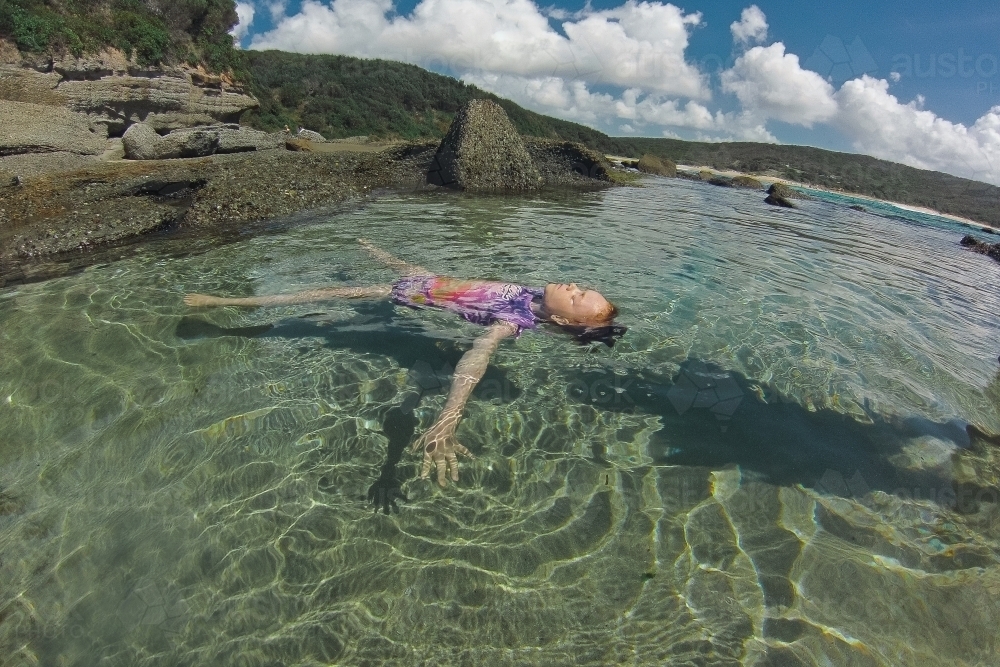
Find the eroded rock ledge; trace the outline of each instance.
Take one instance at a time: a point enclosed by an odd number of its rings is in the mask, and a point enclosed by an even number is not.
[[[210,74],[200,67],[142,67],[116,50],[107,50],[97,54],[80,58],[23,60],[0,64],[0,99],[65,108],[89,116],[92,122],[106,125],[110,136],[120,136],[131,123],[146,122],[160,132],[198,125],[237,122],[243,112],[258,105],[257,100],[225,75]]]

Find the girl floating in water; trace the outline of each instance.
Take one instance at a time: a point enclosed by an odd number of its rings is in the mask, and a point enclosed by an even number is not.
[[[469,396],[485,372],[490,357],[503,338],[519,336],[524,329],[535,329],[539,323],[549,323],[572,335],[580,343],[599,341],[611,346],[616,338],[624,334],[625,328],[613,323],[618,309],[595,290],[581,289],[575,284],[550,283],[541,289],[487,280],[465,280],[436,275],[422,267],[404,262],[362,239],[358,242],[376,258],[405,276],[391,284],[360,287],[338,287],[304,291],[293,294],[242,298],[224,298],[191,293],[183,299],[188,306],[265,306],[304,303],[335,299],[388,298],[394,303],[415,308],[438,308],[454,312],[469,322],[489,327],[486,333],[476,339],[471,350],[464,354],[456,367],[448,398],[444,408],[436,421],[413,445],[414,452],[423,447],[424,455],[420,478],[427,479],[432,466],[436,466],[438,485],[445,486],[448,473],[453,481],[459,480],[457,454],[474,458],[471,453],[456,440],[455,433]]]

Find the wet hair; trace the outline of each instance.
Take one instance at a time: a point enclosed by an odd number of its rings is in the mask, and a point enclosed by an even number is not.
[[[618,308],[608,301],[608,307],[601,315],[602,323],[595,325],[556,325],[563,331],[571,335],[576,343],[583,346],[595,342],[602,343],[612,348],[616,340],[624,336],[627,330],[625,326],[616,324],[612,321],[618,314]]]
[[[627,327],[612,323],[597,325],[562,325],[553,323],[563,331],[571,335],[576,343],[580,345],[588,345],[595,342],[603,343],[609,347],[613,347],[614,343],[627,332]]]
[[[614,343],[626,333],[627,327],[613,323],[613,319],[618,315],[618,308],[608,300],[608,307],[600,315],[602,323],[596,325],[560,324],[552,320],[542,304],[541,313],[548,323],[571,335],[576,343],[582,346],[597,342],[603,343],[609,347],[613,347]]]

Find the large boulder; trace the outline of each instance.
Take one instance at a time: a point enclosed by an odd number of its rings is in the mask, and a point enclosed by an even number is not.
[[[637,163],[637,167],[640,172],[670,177],[675,177],[677,173],[676,164],[670,160],[649,154],[644,154]]]
[[[762,188],[761,182],[751,177],[743,175],[739,175],[732,178],[731,183],[733,187],[749,189],[756,189],[758,190]]]
[[[442,141],[427,173],[427,182],[435,185],[480,192],[523,191],[539,188],[541,178],[521,138],[500,106],[493,101],[479,99],[470,101],[457,112],[448,133]]]
[[[317,132],[303,128],[299,128],[296,136],[300,139],[306,140],[312,142],[322,143],[326,141],[325,137]]]
[[[206,126],[176,130],[162,137],[150,124],[138,123],[131,126],[125,133],[122,140],[126,158],[140,160],[206,156],[216,153],[231,153],[282,148],[285,142],[284,134],[268,133],[233,124]]]
[[[219,136],[219,145],[216,152],[223,153],[246,152],[282,148],[286,139],[284,133],[270,133],[246,127],[242,127],[236,124],[229,124],[207,128],[198,128],[203,131],[208,130],[215,131]]]
[[[804,200],[811,199],[807,195],[783,183],[779,182],[773,182],[766,192],[788,199],[799,199]]]
[[[65,152],[86,155],[97,155],[103,153],[107,144],[107,134],[104,126],[90,122],[88,118],[62,108],[36,104],[0,100],[0,156],[34,153]]]
[[[775,182],[768,189],[768,195],[764,201],[771,205],[790,208],[798,208],[790,199],[798,197],[797,193],[787,186],[781,183]]]
[[[213,75],[200,68],[141,66],[117,50],[109,49],[100,53],[83,57],[33,62],[26,59],[19,63],[0,64],[0,99],[61,107],[87,115],[91,121],[106,125],[110,135],[119,136],[132,124],[143,121],[160,132],[199,125],[237,122],[244,111],[258,106],[257,100],[224,75]]]
[[[134,160],[153,160],[179,158],[202,157],[215,153],[220,142],[218,133],[210,130],[192,130],[175,132],[162,137],[150,125],[143,123],[135,123],[124,133],[123,142],[125,157]]]

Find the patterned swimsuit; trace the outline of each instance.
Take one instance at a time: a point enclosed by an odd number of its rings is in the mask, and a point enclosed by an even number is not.
[[[523,330],[536,328],[538,320],[530,307],[534,299],[541,299],[544,290],[507,283],[476,280],[464,280],[442,276],[418,275],[403,277],[392,284],[391,299],[393,303],[416,308],[427,307],[445,309],[456,313],[464,319],[475,324],[490,325],[499,321],[510,322],[518,327],[516,336]]]

